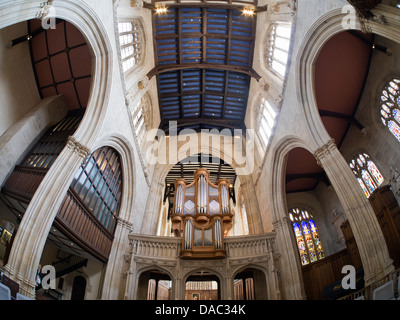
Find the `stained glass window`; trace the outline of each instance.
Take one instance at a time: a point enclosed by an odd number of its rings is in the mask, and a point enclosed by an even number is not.
[[[306,265],[324,258],[324,253],[316,225],[311,214],[306,210],[295,208],[289,211],[289,216],[295,235],[297,245],[299,252],[300,258],[302,265]]]
[[[380,113],[382,122],[396,138],[400,142],[400,79],[392,79],[385,87],[381,94],[380,105]]]
[[[349,165],[357,179],[357,180],[365,194],[368,199],[372,193],[385,181],[381,173],[375,164],[370,158],[368,154],[362,153],[350,161]]]

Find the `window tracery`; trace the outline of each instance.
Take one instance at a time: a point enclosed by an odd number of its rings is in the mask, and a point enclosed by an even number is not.
[[[373,191],[379,187],[384,181],[384,179],[381,173],[375,164],[370,158],[368,154],[364,153],[360,153],[360,154],[350,161],[349,165],[357,179],[357,180],[365,194],[368,199]]]
[[[271,25],[267,34],[266,44],[265,59],[268,67],[273,71],[283,78],[285,76],[289,53],[291,34],[291,23],[279,22],[275,22],[271,24]]]
[[[392,79],[385,87],[381,94],[380,103],[380,114],[382,122],[396,138],[400,143],[400,80],[396,79]]]
[[[296,208],[289,211],[289,216],[295,235],[297,245],[302,265],[306,265],[324,258],[325,256],[324,252],[317,228],[312,216],[307,210]]]
[[[118,23],[119,41],[123,71],[125,72],[131,69],[142,61],[143,40],[144,38],[142,25],[139,20],[135,20],[132,22],[122,22]]]

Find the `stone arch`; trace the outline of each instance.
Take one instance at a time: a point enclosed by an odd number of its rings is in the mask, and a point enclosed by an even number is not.
[[[108,146],[114,149],[119,155],[122,168],[122,192],[118,218],[112,246],[106,270],[102,293],[102,299],[116,299],[123,296],[122,287],[123,289],[123,280],[121,276],[123,268],[123,255],[126,251],[128,246],[128,235],[132,230],[134,216],[133,218],[135,199],[132,195],[136,195],[137,183],[135,176],[135,168],[134,149],[130,142],[122,135],[116,134],[105,137],[92,148],[95,150],[104,146]]]
[[[68,141],[67,146],[62,152],[43,180],[31,201],[16,237],[16,245],[12,250],[8,264],[5,271],[11,278],[20,283],[20,289],[22,293],[30,297],[34,296],[34,279],[37,266],[49,231],[57,211],[72,180],[74,172],[68,169],[76,167],[87,156],[89,151],[86,146],[92,144],[101,128],[98,124],[103,122],[108,101],[112,71],[112,48],[102,23],[96,14],[85,4],[79,1],[74,0],[66,2],[57,2],[53,4],[57,17],[70,22],[77,27],[86,39],[92,55],[92,77],[91,90],[85,116],[73,136]],[[2,5],[0,16],[0,28],[35,18],[42,8],[33,6],[31,2],[20,2],[15,5],[15,1],[7,0]],[[44,207],[49,209],[45,211],[39,209]]]
[[[249,225],[253,225],[251,232],[252,234],[263,233],[263,227],[261,219],[259,216],[260,211],[256,197],[255,189],[250,170],[254,170],[254,161],[245,162],[248,167],[240,168],[235,160],[235,154],[231,149],[227,152],[221,148],[212,145],[205,147],[201,142],[200,133],[192,133],[188,135],[190,142],[182,141],[178,142],[176,148],[171,150],[174,154],[174,163],[155,163],[155,168],[153,174],[153,182],[151,188],[155,189],[149,193],[154,195],[154,197],[150,196],[147,201],[146,212],[149,216],[142,228],[142,232],[149,234],[156,234],[156,229],[159,210],[153,206],[160,202],[154,198],[164,186],[165,179],[168,173],[175,164],[189,156],[199,153],[211,154],[230,164],[232,168],[240,172],[236,171],[242,185],[247,185],[245,194],[256,201],[246,201],[246,206],[253,208],[248,210],[253,217],[248,214]],[[170,159],[167,150],[167,146],[166,138],[162,137],[158,143],[159,150],[165,150],[166,156],[166,160]],[[187,144],[190,144],[190,154],[179,152],[183,146],[188,147]],[[205,138],[219,137],[221,136],[210,133],[201,133],[205,134]],[[232,142],[236,139],[232,136]],[[251,156],[254,153],[250,152]],[[253,223],[250,222],[251,218]]]
[[[268,285],[268,268],[263,265],[254,264],[253,262],[248,264],[237,268],[232,272],[233,275],[231,279],[233,281],[238,274],[247,270],[257,270],[256,274],[253,273],[253,277],[255,296],[255,300],[267,300],[270,296],[270,289]],[[234,287],[232,284],[232,288]]]
[[[185,273],[183,274],[182,279],[183,279],[182,284],[182,292],[185,293],[186,287],[186,283],[190,276],[197,272],[205,271],[210,273],[218,279],[218,291],[219,289],[221,299],[226,296],[226,291],[225,293],[226,284],[225,282],[226,278],[217,270],[217,266],[215,269],[209,266],[206,267],[192,268]]]
[[[386,243],[372,208],[360,189],[349,167],[325,128],[319,115],[314,88],[314,67],[319,53],[326,42],[332,37],[343,30],[342,23],[346,15],[339,9],[335,9],[320,17],[308,31],[299,49],[296,64],[296,80],[297,96],[310,132],[310,139],[314,145],[313,153],[327,174],[342,204],[354,233],[355,238],[358,245],[365,273],[365,280],[367,285],[390,273],[394,267],[388,253]],[[400,42],[400,36],[394,30],[399,28],[398,14],[389,11],[385,5],[379,5],[372,11],[376,15],[384,15],[387,21],[385,25],[374,21],[361,22],[357,19],[355,26],[355,30],[364,30],[366,23],[372,32],[397,42]],[[372,237],[376,241],[371,241]]]
[[[141,278],[148,272],[155,271],[153,270],[158,271],[166,274],[171,280],[172,285],[170,298],[174,297],[174,295],[176,283],[175,279],[172,273],[168,270],[162,267],[155,265],[147,265],[142,267],[137,270],[136,282],[135,299],[138,300],[144,300],[143,297],[144,292],[138,292],[143,288],[141,288],[143,284],[146,279]],[[149,278],[147,281],[150,280]]]
[[[319,53],[327,41],[335,35],[344,31],[342,23],[347,14],[342,13],[342,9],[336,9],[327,13],[319,18],[308,31],[299,49],[295,67],[297,93],[298,99],[302,108],[312,135],[314,141],[320,146],[326,144],[330,138],[319,116],[314,89],[314,66]],[[370,27],[372,32],[376,34],[387,38],[399,43],[400,39],[399,33],[394,31],[400,27],[398,15],[387,10],[387,6],[383,5],[379,5],[373,10],[375,15],[383,14],[387,19],[387,23],[383,24],[373,21],[366,22]],[[358,18],[355,25],[355,30],[361,30],[364,28]]]

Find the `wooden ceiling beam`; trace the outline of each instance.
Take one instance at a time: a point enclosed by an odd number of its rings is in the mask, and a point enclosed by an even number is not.
[[[237,129],[245,129],[245,126],[243,122],[239,120],[216,119],[205,118],[195,118],[191,119],[178,119],[170,120],[176,122],[178,128],[179,127],[185,126],[189,125],[202,124],[214,125],[222,127]],[[160,127],[161,129],[168,125],[169,124],[169,120],[165,120],[160,123]]]
[[[329,117],[336,118],[348,121],[355,125],[357,128],[361,130],[364,129],[364,126],[360,124],[358,120],[355,119],[353,115],[348,115],[331,111],[330,111],[319,109],[319,113],[321,117]]]
[[[171,64],[159,66],[154,67],[147,75],[149,80],[154,76],[165,72],[181,70],[186,69],[213,69],[229,71],[241,73],[245,74],[259,81],[261,77],[253,68],[240,66],[219,64],[215,63],[184,63],[180,64]]]

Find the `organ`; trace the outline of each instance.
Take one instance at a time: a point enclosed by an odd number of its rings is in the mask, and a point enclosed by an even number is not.
[[[210,182],[208,169],[201,168],[195,171],[193,183],[187,184],[186,179],[180,178],[175,181],[175,191],[173,211],[171,218],[173,232],[177,235],[182,236],[183,241],[182,245],[181,258],[190,259],[194,259],[221,258],[225,257],[224,238],[231,227],[233,214],[231,213],[229,197],[229,188],[230,182],[226,179],[220,179],[214,184]]]

